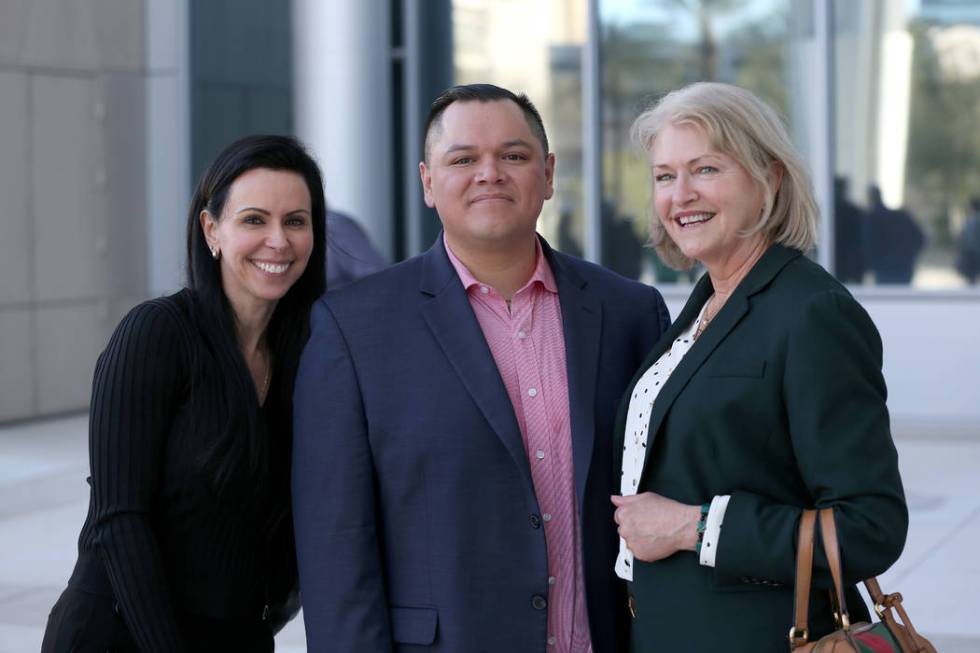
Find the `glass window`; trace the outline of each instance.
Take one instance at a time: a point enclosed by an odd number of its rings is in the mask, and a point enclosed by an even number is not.
[[[235,140],[250,133],[292,133],[291,60],[291,30],[289,5],[284,3],[269,3],[262,0],[241,0],[234,3],[208,2],[189,2],[190,20],[191,129],[192,184],[221,150]]]
[[[671,90],[695,81],[710,80],[736,84],[755,92],[782,113],[805,160],[819,120],[813,116],[813,91],[809,67],[816,45],[813,34],[811,2],[787,0],[726,1],[722,0],[675,0],[667,3],[641,0],[600,0],[602,78],[603,190],[602,212],[603,264],[629,276],[659,283],[691,280],[698,272],[680,274],[662,264],[652,249],[642,247],[648,236],[647,220],[650,214],[650,182],[647,164],[630,145],[628,132],[633,120],[649,104]]]
[[[537,228],[557,249],[581,256],[584,227],[581,62],[587,31],[587,3],[581,0],[553,0],[549,2],[528,2],[524,0],[453,0],[452,10],[453,22],[455,78],[458,84],[486,82],[505,87],[516,92],[525,92],[542,114],[551,147],[557,158],[555,196],[545,203]]]
[[[846,282],[882,285],[896,284],[927,288],[952,288],[974,282],[980,272],[980,128],[980,5],[974,2],[891,0],[855,3],[848,0],[837,0],[834,5],[835,103],[835,255],[837,276]]]

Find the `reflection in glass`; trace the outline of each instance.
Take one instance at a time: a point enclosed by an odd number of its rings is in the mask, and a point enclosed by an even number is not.
[[[581,76],[581,59],[587,31],[587,5],[581,0],[552,0],[548,2],[530,2],[510,0],[452,0],[456,84],[490,82],[517,92],[525,92],[540,111],[557,161],[556,170],[555,196],[544,205],[538,228],[554,247],[575,255],[582,255],[584,226]]]
[[[840,0],[834,2],[835,107],[835,214],[837,276],[845,281],[875,284],[911,284],[918,287],[949,288],[966,284],[969,261],[959,253],[970,249],[971,199],[980,193],[980,135],[976,125],[980,110],[980,4],[960,2],[885,0],[858,3]]]
[[[707,80],[733,83],[753,91],[784,114],[795,142],[806,158],[814,122],[812,116],[811,85],[807,80],[807,59],[814,50],[810,2],[787,0],[734,1],[730,0],[600,0],[603,146],[603,264],[627,276],[640,277],[649,282],[689,281],[697,274],[679,274],[663,265],[652,249],[640,249],[648,235],[647,222],[650,211],[650,182],[647,164],[628,142],[628,130],[634,118],[656,98],[694,81]]]

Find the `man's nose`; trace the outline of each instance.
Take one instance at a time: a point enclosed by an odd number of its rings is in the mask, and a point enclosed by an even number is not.
[[[502,170],[498,160],[494,157],[487,157],[481,160],[477,168],[477,181],[484,182],[493,183],[503,179]]]

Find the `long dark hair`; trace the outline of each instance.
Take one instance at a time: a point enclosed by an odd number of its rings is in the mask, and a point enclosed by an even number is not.
[[[208,345],[216,369],[200,370],[198,378],[215,387],[224,404],[226,416],[220,437],[201,462],[209,472],[218,493],[224,492],[234,479],[246,480],[255,490],[263,488],[267,479],[269,447],[258,426],[258,404],[250,399],[254,396],[253,382],[238,343],[232,309],[223,288],[219,261],[212,257],[200,223],[200,213],[206,209],[215,220],[219,220],[233,182],[245,172],[258,168],[296,172],[304,179],[310,195],[313,244],[311,256],[302,275],[278,302],[267,328],[265,338],[273,361],[272,380],[266,400],[274,408],[275,437],[292,434],[291,396],[299,357],[308,336],[308,321],[312,304],[326,290],[325,273],[326,209],[320,170],[300,142],[290,137],[274,135],[255,135],[242,138],[224,149],[202,175],[192,198],[187,221],[187,284],[194,296],[191,306],[192,320]]]

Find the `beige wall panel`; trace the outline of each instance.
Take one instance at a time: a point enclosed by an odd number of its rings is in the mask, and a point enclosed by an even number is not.
[[[39,301],[90,298],[104,293],[101,283],[104,278],[108,245],[104,214],[106,171],[102,150],[101,125],[98,116],[104,114],[105,106],[97,92],[97,82],[93,80],[47,77],[33,78],[32,102],[33,120],[33,175],[32,179],[35,244],[34,274],[36,297]]]
[[[24,44],[24,32],[29,12],[29,6],[30,0],[1,0],[0,5],[0,64],[9,65],[16,65],[20,63]]]
[[[99,33],[96,28],[99,18],[97,10],[98,0],[30,0],[28,14],[24,27],[25,36],[22,49],[22,63],[39,67],[88,71],[96,71],[99,66]]]
[[[95,27],[97,38],[99,63],[103,69],[136,71],[144,69],[145,56],[144,52],[145,37],[144,2],[137,0],[97,0],[97,20]]]
[[[102,217],[106,227],[107,265],[102,271],[107,275],[100,285],[112,296],[127,295],[141,295],[147,289],[146,156],[145,138],[139,137],[146,132],[146,83],[143,77],[127,74],[111,74],[100,79],[101,93],[106,110],[102,119],[105,157],[105,185],[101,192],[106,209]]]
[[[89,399],[92,377],[97,357],[107,342],[104,325],[108,311],[101,302],[63,307],[39,308],[36,313],[38,398],[38,409],[41,414],[67,411],[86,407]]]
[[[0,307],[12,303],[22,303],[31,300],[32,241],[29,208],[29,139],[28,80],[26,76],[14,73],[0,72],[0,169],[0,224],[3,230],[0,239]]]
[[[35,382],[32,358],[33,334],[30,310],[0,310],[0,386],[0,421],[27,417],[33,415]]]

